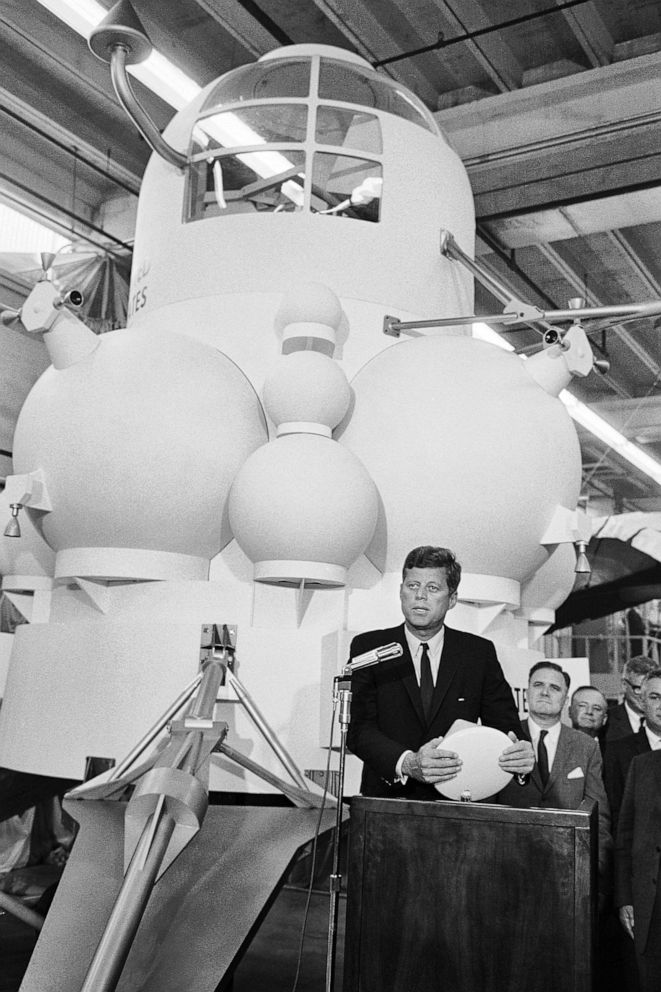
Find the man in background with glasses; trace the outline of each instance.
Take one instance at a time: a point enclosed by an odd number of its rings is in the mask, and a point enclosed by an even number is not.
[[[652,659],[646,656],[635,656],[625,663],[622,674],[622,684],[624,695],[623,702],[611,709],[608,715],[608,721],[606,729],[606,744],[638,732],[641,728],[641,719],[643,715],[643,708],[641,698],[641,689],[644,677],[657,667],[657,663]]]
[[[655,668],[643,681],[642,698],[646,717],[644,727],[639,733],[647,735],[649,749],[631,759],[621,804],[615,854],[615,904],[619,909],[620,920],[627,934],[634,941],[640,992],[657,992],[661,987],[661,881],[659,853],[661,849],[661,668]]]

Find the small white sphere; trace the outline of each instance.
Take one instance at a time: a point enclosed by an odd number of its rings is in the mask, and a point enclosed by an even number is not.
[[[351,391],[343,370],[332,358],[315,351],[298,351],[282,357],[276,362],[264,385],[263,396],[265,409],[276,425],[288,422],[310,422],[323,424],[332,429],[340,422],[348,410],[351,398]]]
[[[248,458],[233,483],[229,499],[229,521],[239,545],[256,566],[256,577],[295,581],[302,579],[342,585],[348,568],[366,548],[373,534],[378,512],[378,497],[374,484],[361,462],[349,451],[330,439],[308,434],[289,434],[261,447]]]
[[[321,283],[310,282],[301,284],[287,292],[276,314],[275,321],[275,329],[278,334],[282,334],[284,328],[290,324],[299,323],[315,323],[324,325],[337,331],[342,321],[343,313],[340,301],[336,294],[327,286]]]

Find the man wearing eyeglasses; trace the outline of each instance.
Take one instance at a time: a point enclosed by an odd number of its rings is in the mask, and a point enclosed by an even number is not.
[[[641,727],[641,717],[643,717],[643,710],[640,693],[644,678],[657,666],[654,660],[646,656],[636,656],[626,662],[622,674],[622,684],[624,695],[623,701],[609,712],[606,733],[606,744],[638,732]]]
[[[620,813],[615,853],[615,901],[623,927],[634,943],[641,992],[657,992],[661,987],[661,841],[661,667],[650,672],[643,682],[642,693],[645,717],[644,733],[648,736],[650,751],[631,758]]]
[[[661,668],[654,668],[642,679],[638,695],[641,709],[642,724],[637,733],[628,735],[610,743],[607,747],[604,768],[604,778],[613,818],[613,823],[616,828],[628,770],[633,759],[638,755],[661,748]]]

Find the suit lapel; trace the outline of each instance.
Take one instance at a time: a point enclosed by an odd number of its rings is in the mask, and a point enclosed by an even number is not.
[[[445,627],[442,651],[440,659],[439,668],[433,694],[429,725],[433,722],[448,691],[451,682],[457,670],[464,662],[464,656],[461,646],[461,639],[455,636],[455,631],[451,628]]]
[[[559,736],[553,763],[547,784],[547,789],[554,783],[562,778],[566,771],[566,765],[568,754],[568,746],[563,725],[561,724]]]
[[[661,751],[652,752],[658,756],[653,759],[652,763],[656,777],[657,787],[658,790],[661,791]],[[650,753],[652,750],[650,748]]]
[[[398,660],[398,664],[402,666],[404,673],[401,680],[404,687],[414,708],[416,715],[424,727],[425,721],[420,694],[419,686],[405,633],[405,627],[403,623],[401,626],[396,629],[396,635],[395,640],[403,646],[403,653],[402,658]]]

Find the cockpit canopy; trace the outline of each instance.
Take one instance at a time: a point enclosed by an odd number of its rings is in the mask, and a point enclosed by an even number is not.
[[[433,116],[415,96],[365,65],[315,55],[267,60],[238,68],[221,78],[208,94],[193,129],[189,155],[188,193],[185,219],[189,221],[237,213],[310,211],[318,214],[375,222],[379,221],[383,183],[381,115],[391,113],[443,138]]]

